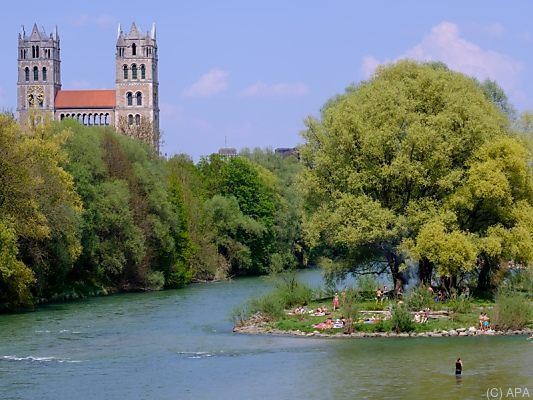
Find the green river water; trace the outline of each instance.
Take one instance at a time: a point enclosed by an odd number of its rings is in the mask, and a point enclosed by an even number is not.
[[[269,289],[270,281],[264,277],[194,285],[184,289],[151,293],[118,295],[43,307],[36,312],[0,316],[0,400],[31,399],[276,399],[455,399],[533,398],[533,343],[524,336],[503,337],[332,339],[234,335],[228,316],[233,308],[247,299]],[[454,361],[458,356],[464,360],[464,375],[459,381],[454,375]],[[300,274],[301,279],[317,284],[320,279],[319,271],[307,271]]]

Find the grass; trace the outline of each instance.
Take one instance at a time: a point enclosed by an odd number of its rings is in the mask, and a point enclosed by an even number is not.
[[[308,309],[315,309],[319,307],[327,306],[331,313],[326,316],[314,316],[309,314],[297,315],[287,315],[286,311],[277,317],[272,319],[269,325],[272,328],[284,331],[294,331],[298,330],[307,333],[318,330],[312,326],[324,321],[328,318],[338,319],[344,316],[342,310],[331,311],[332,308],[330,299],[321,299],[321,301],[311,301],[307,306]],[[417,333],[465,328],[473,326],[477,328],[479,314],[481,310],[487,311],[492,309],[495,303],[486,300],[478,301],[473,300],[470,310],[467,312],[454,314],[454,318],[431,319],[426,323],[413,323],[413,331]],[[379,332],[390,332],[394,330],[393,324],[391,320],[380,321],[379,323],[369,324],[362,323],[363,318],[369,315],[360,313],[360,311],[366,311],[387,310],[392,304],[392,302],[386,301],[379,303],[368,301],[360,301],[355,304],[356,309],[360,310],[354,318],[354,332],[362,332],[366,333]],[[328,329],[319,331],[326,334],[342,333],[344,329]],[[439,304],[439,308],[447,308],[447,302]]]
[[[348,290],[340,296],[341,303],[339,310],[332,311],[332,297],[315,299],[324,292],[313,291],[307,286],[297,282],[293,273],[279,276],[273,291],[250,301],[244,307],[234,310],[233,321],[242,322],[259,313],[267,327],[284,331],[312,332],[318,330],[312,326],[329,318],[336,319],[344,318],[353,321],[352,328],[319,330],[326,334],[332,334],[345,332],[408,332],[413,331],[418,333],[474,327],[478,328],[480,312],[486,312],[491,319],[491,327],[503,329],[526,327],[533,326],[531,298],[524,294],[519,293],[515,296],[496,296],[496,301],[490,297],[457,298],[442,302],[437,302],[427,288],[421,287],[405,295],[403,304],[387,299],[382,302],[377,302],[371,297],[372,293],[361,288]],[[447,318],[431,318],[425,323],[415,323],[412,312],[421,310],[428,307],[433,311],[446,310],[449,314]],[[308,313],[300,315],[287,315],[297,306],[305,306],[309,311],[326,306],[330,312],[325,316],[314,316]],[[380,320],[376,323],[363,323],[364,319],[370,317],[373,311],[383,311],[392,309],[392,319]],[[376,312],[375,315],[378,319],[383,314]]]

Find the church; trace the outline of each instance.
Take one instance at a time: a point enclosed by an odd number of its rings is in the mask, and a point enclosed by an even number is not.
[[[23,26],[19,34],[18,53],[17,111],[21,125],[26,123],[29,118],[61,120],[71,118],[86,126],[113,126],[122,133],[148,142],[158,151],[159,147],[158,60],[155,23],[149,32],[141,33],[133,22],[128,34],[124,33],[119,25],[117,35],[115,61],[115,89],[97,90],[63,90],[61,83],[61,61],[59,33],[56,27],[53,33],[48,34],[34,24],[31,33],[27,35]]]

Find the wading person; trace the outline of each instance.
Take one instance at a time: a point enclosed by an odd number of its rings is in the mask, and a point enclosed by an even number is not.
[[[456,361],[455,366],[455,375],[458,376],[456,377],[461,376],[463,367],[463,365],[462,361],[459,357]]]

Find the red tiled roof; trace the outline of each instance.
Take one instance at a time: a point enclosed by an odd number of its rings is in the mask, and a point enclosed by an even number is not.
[[[55,108],[58,109],[87,108],[114,108],[116,104],[115,90],[59,90],[55,98]]]

